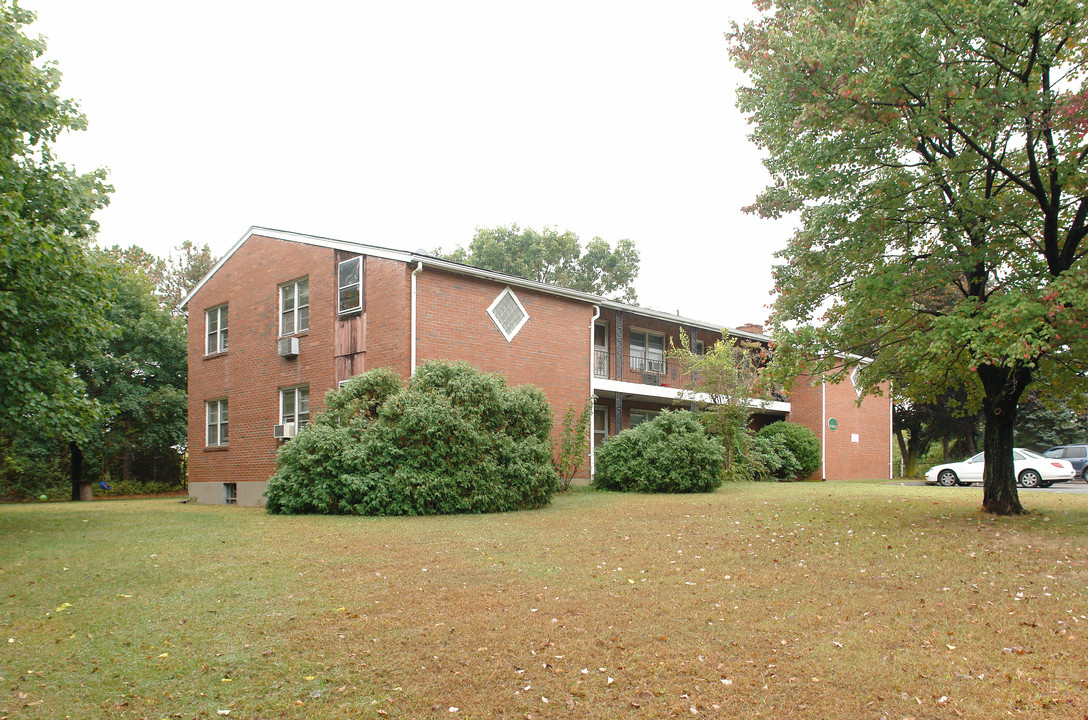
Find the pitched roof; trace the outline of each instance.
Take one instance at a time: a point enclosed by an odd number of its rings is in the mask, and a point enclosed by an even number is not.
[[[183,309],[203,286],[250,237],[257,236],[396,260],[411,264],[424,263],[424,267],[432,267],[455,273],[501,282],[516,287],[581,301],[605,308],[695,327],[716,332],[727,329],[731,336],[766,342],[770,339],[766,335],[728,327],[723,325],[611,300],[600,296],[438,258],[421,251],[410,252],[353,241],[335,239],[261,227],[253,226],[221,257],[205,277],[189,292],[178,306]]]

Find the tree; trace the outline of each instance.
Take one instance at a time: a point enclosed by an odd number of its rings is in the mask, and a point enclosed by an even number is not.
[[[1069,444],[1078,444],[1088,441],[1088,416],[1085,412],[1072,410],[1068,403],[1052,398],[1046,402],[1033,388],[1029,392],[1019,411],[1015,437],[1016,447],[1022,447],[1042,452],[1053,446]]]
[[[211,271],[217,260],[212,254],[208,244],[199,247],[189,240],[185,240],[178,246],[166,262],[161,281],[155,283],[165,306],[176,313],[182,313],[178,306],[188,293]]]
[[[186,331],[184,321],[161,305],[148,271],[166,265],[162,260],[138,248],[90,250],[86,256],[102,275],[104,311],[117,328],[103,342],[89,347],[67,368],[96,417],[75,436],[46,432],[10,434],[0,430],[0,453],[4,459],[0,474],[0,492],[32,497],[56,487],[66,457],[74,500],[80,498],[80,484],[121,481],[170,483],[181,479],[182,458],[180,451],[186,440]]]
[[[102,346],[115,330],[106,312],[110,291],[103,268],[88,255],[88,243],[98,227],[91,214],[107,204],[110,191],[101,169],[83,175],[56,159],[51,147],[63,131],[83,129],[86,121],[73,102],[57,97],[60,74],[53,63],[40,63],[45,43],[26,37],[21,29],[35,18],[33,13],[0,0],[0,185],[0,394],[7,400],[0,409],[0,426],[16,435],[59,437],[75,442],[83,440],[101,418],[101,412],[72,368],[76,359]]]
[[[771,218],[798,211],[801,223],[776,266],[776,300],[772,317],[778,347],[776,358],[786,366],[812,361],[816,371],[830,371],[845,352],[874,359],[861,367],[859,379],[870,390],[906,367],[920,379],[908,388],[916,399],[939,396],[960,379],[982,395],[985,464],[983,509],[1000,515],[1024,512],[1016,491],[1011,451],[1018,404],[1026,388],[1038,377],[1066,390],[1084,383],[1086,284],[1082,242],[1088,230],[1088,158],[1085,72],[1088,32],[1084,4],[1074,0],[883,0],[865,3],[806,0],[766,0],[764,16],[729,33],[732,57],[752,82],[740,91],[739,108],[752,114],[755,141],[766,150],[773,182],[758,198],[752,209]],[[948,287],[956,291],[950,307],[944,298]]]
[[[764,349],[757,343],[732,342],[727,340],[714,343],[701,355],[691,351],[689,338],[682,328],[679,343],[670,348],[669,356],[679,361],[687,392],[698,398],[695,403],[700,419],[711,434],[720,440],[725,450],[723,470],[727,477],[734,479],[746,474],[745,461],[747,457],[750,438],[749,424],[753,411],[752,400],[762,396],[760,370],[767,360]],[[723,331],[723,339],[729,335]]]
[[[637,300],[634,284],[639,268],[639,254],[632,241],[625,239],[618,240],[614,249],[601,237],[594,237],[583,249],[576,234],[546,227],[541,232],[512,225],[508,227],[479,228],[467,249],[459,247],[447,255],[439,248],[433,254],[446,259],[516,276],[633,303]]]
[[[100,352],[86,353],[74,363],[74,371],[84,382],[88,396],[102,409],[104,417],[96,432],[88,432],[79,449],[102,481],[112,476],[125,480],[132,479],[132,460],[141,457],[157,457],[169,468],[176,471],[181,459],[178,449],[185,444],[187,433],[187,337],[185,322],[161,305],[146,267],[160,267],[164,261],[134,247],[118,254],[117,247],[105,252],[111,286],[109,312],[120,328]],[[123,258],[120,262],[113,260],[114,255]]]

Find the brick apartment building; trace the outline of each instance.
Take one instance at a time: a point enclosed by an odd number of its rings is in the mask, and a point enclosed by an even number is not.
[[[259,505],[279,447],[323,407],[324,394],[355,374],[384,365],[409,378],[415,366],[432,359],[462,360],[484,371],[502,373],[511,385],[531,383],[545,390],[558,420],[569,405],[579,408],[595,394],[592,448],[620,430],[636,425],[675,403],[680,387],[679,368],[665,351],[683,329],[697,352],[722,339],[720,326],[413,253],[350,242],[254,227],[239,240],[187,297],[189,382],[189,494],[196,502]],[[891,466],[891,409],[888,397],[867,397],[861,405],[850,382],[799,384],[788,402],[759,402],[755,423],[788,420],[808,425],[820,437],[824,452],[823,478],[889,477]],[[768,342],[756,325],[728,331],[734,338]]]

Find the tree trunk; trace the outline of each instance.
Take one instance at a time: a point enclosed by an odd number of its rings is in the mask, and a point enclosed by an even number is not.
[[[78,444],[74,441],[70,443],[70,464],[71,498],[72,501],[81,501],[82,471],[83,454]]]
[[[1012,455],[1017,406],[1020,396],[1031,380],[1031,369],[1020,366],[1010,369],[991,366],[981,366],[977,371],[987,394],[983,404],[984,420],[983,447],[985,454],[983,510],[996,515],[1016,515],[1025,513],[1018,496],[1014,463]]]

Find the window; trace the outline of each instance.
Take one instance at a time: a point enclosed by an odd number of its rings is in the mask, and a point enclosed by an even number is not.
[[[237,504],[237,483],[223,483],[223,490],[224,504],[232,505]]]
[[[856,395],[860,398],[863,392],[863,388],[859,381],[860,366],[855,366],[852,370],[849,377],[854,388]]]
[[[660,373],[664,373],[664,336],[639,330],[631,330],[630,351],[630,366],[632,370]]]
[[[362,255],[339,263],[338,268],[338,282],[339,314],[361,311],[362,307]]]
[[[309,393],[308,386],[293,387],[280,390],[281,424],[296,423],[296,430],[308,424],[310,411],[309,406]]]
[[[507,286],[493,302],[487,311],[508,342],[513,339],[528,320],[529,316],[511,288]]]
[[[608,407],[594,406],[594,447],[600,446],[608,437]]]
[[[228,306],[225,304],[206,310],[206,354],[212,354],[226,351],[228,347]]]
[[[308,329],[309,308],[308,287],[308,278],[303,278],[280,286],[280,335],[287,335],[302,332]]]
[[[706,353],[705,344],[702,340],[695,340],[695,355],[700,357],[705,356]]]
[[[206,442],[208,447],[226,445],[228,441],[228,404],[226,399],[206,402],[207,433]]]
[[[648,422],[655,418],[659,413],[656,411],[632,410],[630,413],[630,427],[633,428],[643,423]]]

